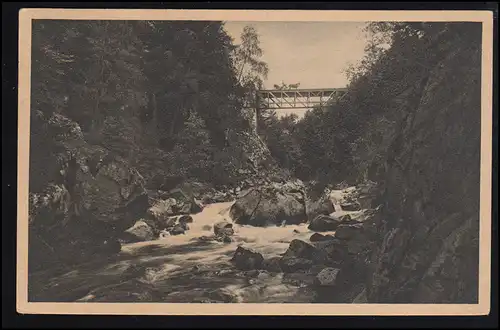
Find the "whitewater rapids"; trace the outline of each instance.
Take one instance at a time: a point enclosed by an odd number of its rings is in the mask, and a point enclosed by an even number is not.
[[[233,243],[201,242],[198,237],[213,235],[213,225],[220,221],[232,222],[228,212],[234,202],[208,204],[201,213],[191,215],[194,221],[189,224],[190,229],[183,235],[171,236],[157,240],[124,245],[118,256],[85,264],[55,275],[49,271],[44,273],[33,275],[38,277],[36,281],[43,281],[45,285],[34,295],[34,301],[126,302],[140,301],[177,303],[202,302],[208,291],[218,290],[235,298],[237,302],[262,303],[266,302],[287,303],[312,302],[314,298],[312,293],[302,284],[284,279],[283,273],[258,272],[249,277],[246,273],[235,269],[229,262],[239,244],[259,252],[266,258],[279,256],[285,252],[292,240],[299,239],[308,242],[313,232],[307,229],[308,224],[264,227],[241,226],[233,223],[234,232]],[[334,205],[336,214],[360,213],[343,211],[339,204],[348,189],[331,192],[331,199]]]

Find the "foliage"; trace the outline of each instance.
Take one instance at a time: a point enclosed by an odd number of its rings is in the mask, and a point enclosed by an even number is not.
[[[356,65],[346,69],[346,73],[349,78],[348,94],[341,100],[333,103],[322,109],[318,108],[310,111],[291,130],[292,136],[280,135],[282,123],[275,118],[268,119],[262,127],[271,151],[280,160],[282,165],[291,169],[296,176],[304,180],[314,180],[328,184],[346,180],[351,183],[367,179],[382,180],[383,163],[389,158],[405,121],[410,118],[409,114],[417,108],[431,71],[444,56],[454,49],[471,42],[478,38],[466,23],[425,23],[375,22],[367,24],[366,31],[370,36],[370,40],[365,50],[365,57]],[[288,158],[294,158],[293,162],[282,161]],[[293,141],[294,147],[290,146],[288,141]]]
[[[255,57],[261,55],[255,30],[245,29],[242,46],[236,48],[225,31],[223,22],[185,21],[91,21],[44,20],[33,22],[32,110],[44,113],[59,112],[80,124],[88,141],[106,147],[147,172],[145,177],[192,176],[209,180],[215,171],[218,176],[230,175],[226,168],[236,165],[238,157],[232,154],[226,155],[230,146],[231,131],[250,131],[250,126],[243,110],[245,91],[252,84],[257,84],[261,75],[267,74],[267,66]],[[213,165],[220,161],[221,168]]]

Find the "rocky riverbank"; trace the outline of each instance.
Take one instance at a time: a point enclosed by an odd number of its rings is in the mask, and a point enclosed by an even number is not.
[[[329,216],[321,215],[317,216],[335,219],[351,219],[347,222],[340,221],[336,230],[315,232],[306,221],[290,225],[278,223],[266,227],[235,223],[231,216],[238,201],[205,205],[201,212],[164,218],[173,219],[179,224],[185,224],[190,227],[181,234],[154,237],[154,232],[145,220],[126,231],[134,233],[144,241],[123,244],[120,253],[66,269],[52,270],[32,274],[33,283],[43,284],[33,288],[30,293],[34,301],[109,301],[218,302],[319,302],[331,295],[332,290],[354,291],[343,300],[347,300],[360,290],[345,279],[352,279],[355,261],[368,246],[359,224],[363,225],[373,218],[372,212],[363,209],[350,211],[338,209]],[[325,198],[335,202],[334,210],[343,204],[351,189],[329,192]]]

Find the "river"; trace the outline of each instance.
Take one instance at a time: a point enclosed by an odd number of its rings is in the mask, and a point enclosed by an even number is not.
[[[307,229],[308,224],[266,227],[258,227],[234,225],[233,243],[206,242],[200,241],[198,237],[213,234],[212,224],[224,220],[230,222],[229,212],[232,202],[208,204],[202,212],[192,215],[194,222],[189,224],[190,228],[184,235],[171,236],[157,240],[124,245],[118,255],[110,258],[97,260],[68,269],[58,270],[49,270],[32,275],[34,283],[44,283],[35,287],[31,296],[33,301],[41,301],[132,302],[167,302],[176,303],[205,302],[228,299],[232,302],[263,303],[305,303],[314,301],[314,293],[300,281],[295,281],[282,273],[271,273],[263,271],[242,272],[235,269],[229,261],[239,245],[251,248],[263,254],[265,258],[279,256],[285,252],[293,239],[308,241],[313,232]],[[339,202],[347,190],[332,191],[331,199],[335,207],[335,213],[350,213],[354,216],[363,211],[351,212],[342,211]]]

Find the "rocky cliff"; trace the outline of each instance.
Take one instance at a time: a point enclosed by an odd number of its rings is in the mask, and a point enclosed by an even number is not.
[[[30,269],[46,262],[66,262],[77,261],[84,257],[90,257],[99,252],[113,253],[120,250],[119,243],[115,240],[116,234],[130,227],[148,207],[148,197],[145,190],[143,177],[121,157],[114,155],[105,148],[87,143],[78,124],[57,113],[46,115],[36,111],[32,115],[31,129],[29,222],[30,226],[29,247]]]
[[[455,32],[455,44],[441,46],[442,57],[430,68],[429,73],[413,90],[417,98],[416,106],[406,109],[407,115],[394,139],[385,163],[383,207],[378,224],[380,240],[370,262],[372,268],[367,281],[367,301],[377,303],[477,303],[478,281],[478,265],[480,138],[480,115],[481,111],[480,94],[480,68],[481,50],[479,42],[468,42],[469,33]]]

